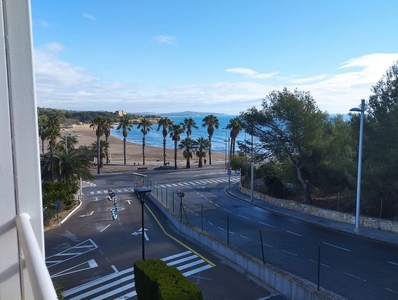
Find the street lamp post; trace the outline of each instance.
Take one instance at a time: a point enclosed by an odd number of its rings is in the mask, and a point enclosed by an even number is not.
[[[359,232],[360,207],[361,185],[362,160],[363,130],[364,116],[365,100],[361,100],[361,107],[359,108],[353,108],[349,110],[352,112],[361,112],[360,121],[359,146],[358,155],[358,163],[357,182],[357,189],[356,210],[355,227],[354,232]]]
[[[224,141],[225,143],[225,170],[227,170],[227,168],[229,165],[229,141],[230,137],[227,137],[228,129],[228,128],[224,127],[226,128],[221,128],[226,130],[225,131],[226,136]]]
[[[250,196],[251,202],[253,202],[253,198],[254,184],[254,154],[253,149],[254,137],[252,133],[251,138],[251,171],[251,175],[250,192]]]
[[[144,216],[144,210],[145,198],[150,192],[151,194],[151,189],[147,187],[135,187],[134,190],[137,197],[140,201],[142,206],[141,214],[142,220],[142,260],[145,260],[145,240],[144,235],[145,235]]]

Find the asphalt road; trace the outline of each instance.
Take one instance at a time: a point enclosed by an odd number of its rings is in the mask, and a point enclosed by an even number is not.
[[[63,286],[65,299],[127,299],[135,297],[134,280],[132,269],[134,261],[142,259],[142,224],[141,213],[142,206],[130,189],[131,179],[127,174],[120,174],[109,176],[102,176],[96,182],[96,186],[84,188],[83,205],[61,227],[45,232],[46,262],[53,280]],[[274,291],[259,285],[232,267],[222,257],[217,257],[206,251],[199,245],[193,243],[176,233],[153,204],[148,201],[144,210],[145,230],[144,238],[145,242],[145,258],[159,258],[177,267],[202,290],[205,299],[285,299]],[[113,221],[111,211],[115,207],[113,202],[107,200],[105,192],[110,187],[115,188],[124,188],[117,194],[118,210]]]
[[[266,262],[274,265],[317,284],[318,280],[318,255],[320,255],[320,285],[325,288],[350,299],[398,299],[398,283],[396,276],[398,269],[398,250],[396,246],[378,242],[340,232],[318,227],[287,216],[278,215],[263,208],[230,197],[224,192],[229,183],[216,181],[227,177],[223,170],[193,170],[177,174],[173,172],[166,174],[147,174],[156,182],[172,191],[180,187],[184,189],[185,195],[183,203],[189,222],[219,238],[261,259],[262,253],[260,235],[263,241],[263,248]]]

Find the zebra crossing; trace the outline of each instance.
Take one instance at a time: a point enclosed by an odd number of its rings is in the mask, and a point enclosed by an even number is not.
[[[85,194],[87,195],[94,195],[103,194],[107,195],[109,194],[109,190],[108,189],[104,189],[102,190],[91,191]],[[117,189],[112,189],[114,190],[116,194],[121,193],[129,193],[134,192],[134,189],[132,188],[115,188]],[[85,193],[83,193],[84,196]]]
[[[63,292],[63,296],[68,300],[74,300],[89,299],[93,300],[108,299],[123,300],[132,298],[136,296],[134,276],[134,271],[132,267],[124,270],[115,272],[79,286]],[[193,275],[213,267],[213,266],[189,250],[160,259],[168,265],[176,267],[186,277]]]
[[[189,181],[177,183],[163,184],[159,184],[159,186],[164,188],[171,187],[179,187],[195,185],[217,184],[222,183],[228,183],[230,179],[226,178],[220,178],[218,179],[211,179],[203,180]],[[239,177],[231,177],[230,180],[231,183],[234,183],[239,182]]]
[[[190,186],[196,186],[200,185],[213,184],[228,183],[230,179],[226,178],[220,178],[218,179],[196,180],[177,183],[164,184],[160,184],[157,186],[164,188],[168,188]],[[83,193],[83,195],[101,195],[103,194],[108,195],[109,191],[108,189],[105,189],[101,190],[90,191],[87,193]],[[114,190],[116,194],[121,193],[130,193],[134,192],[134,188],[116,188]],[[232,177],[231,176],[230,181],[232,184],[238,182],[239,182],[239,177]]]

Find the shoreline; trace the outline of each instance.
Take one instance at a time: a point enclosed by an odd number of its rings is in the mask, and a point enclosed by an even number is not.
[[[69,134],[77,136],[78,144],[74,147],[85,146],[90,146],[91,144],[96,142],[96,138],[95,131],[87,124],[83,125],[75,125],[70,128],[61,128],[61,135]],[[143,161],[142,148],[142,144],[126,141],[126,162],[130,165],[142,165]],[[108,139],[111,163],[114,162],[124,162],[123,147],[123,139],[110,135]],[[153,146],[145,146],[145,165],[163,165],[163,147]],[[174,148],[166,148],[166,161],[170,165],[174,165]],[[217,152],[212,152],[212,162],[225,162],[225,153]],[[183,149],[177,149],[177,162],[180,164],[186,161],[183,156]],[[193,164],[198,161],[197,157],[194,155],[191,160]],[[105,139],[104,135],[101,139]],[[208,162],[208,154],[206,159]]]

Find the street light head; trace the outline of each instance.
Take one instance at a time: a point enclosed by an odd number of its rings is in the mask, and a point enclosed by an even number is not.
[[[353,108],[348,111],[352,112],[361,112],[361,109],[359,108]]]
[[[135,186],[134,191],[138,199],[143,203],[145,202],[145,196],[151,192],[153,190],[147,187],[136,187]]]

